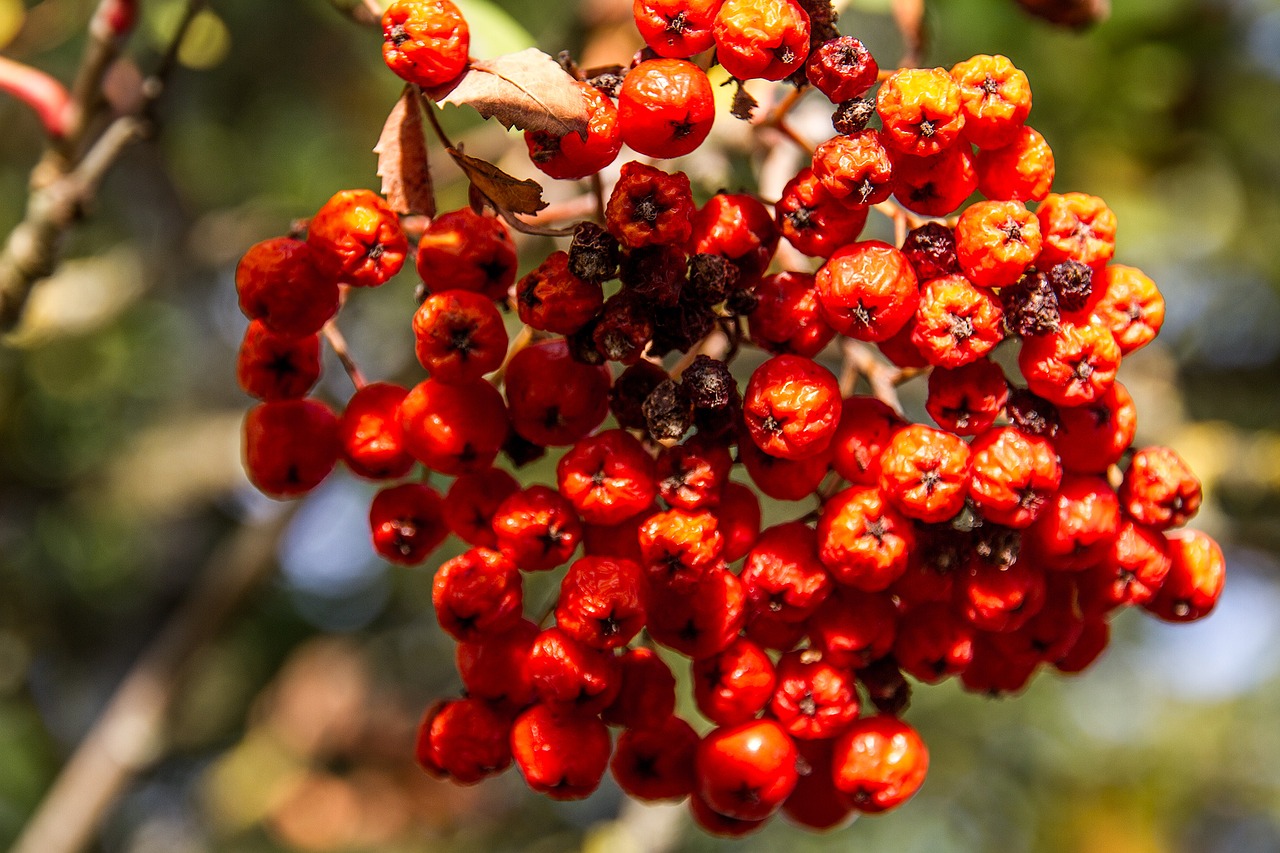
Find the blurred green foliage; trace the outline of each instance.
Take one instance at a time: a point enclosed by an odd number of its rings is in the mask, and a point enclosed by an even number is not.
[[[175,716],[170,752],[131,788],[102,831],[98,850],[643,850],[659,838],[628,836],[634,827],[674,827],[670,849],[969,851],[1272,851],[1280,849],[1280,644],[1275,621],[1280,538],[1280,174],[1280,9],[1266,0],[1115,0],[1112,18],[1086,34],[1057,31],[1022,14],[1010,0],[929,0],[929,61],[947,65],[978,52],[1003,52],[1030,74],[1036,98],[1031,120],[1056,151],[1059,188],[1103,194],[1121,219],[1119,259],[1145,268],[1166,292],[1170,316],[1161,343],[1129,361],[1122,376],[1140,402],[1141,437],[1178,446],[1206,480],[1210,498],[1200,523],[1226,545],[1233,572],[1222,612],[1199,626],[1168,629],[1131,614],[1118,621],[1115,646],[1097,669],[1078,679],[1041,678],[1018,700],[986,701],[950,686],[918,690],[911,714],[933,751],[930,781],[910,806],[830,836],[807,836],[781,823],[740,844],[697,835],[684,818],[638,817],[609,785],[585,804],[555,805],[526,794],[512,776],[463,792],[405,773],[405,745],[420,707],[458,688],[449,643],[433,625],[427,572],[392,570],[369,557],[360,509],[370,487],[339,475],[310,500],[290,534],[303,542],[325,530],[328,553],[282,544],[282,572],[238,615],[199,666]],[[67,241],[68,273],[49,286],[52,306],[0,349],[0,845],[13,838],[128,666],[181,597],[215,542],[243,518],[273,512],[238,472],[238,421],[247,404],[234,383],[234,353],[243,327],[231,281],[237,255],[254,240],[282,232],[343,186],[376,186],[371,148],[401,85],[381,65],[377,32],[355,25],[324,0],[248,3],[213,0],[161,110],[162,135],[122,159],[88,219]],[[583,49],[607,27],[609,1],[462,0],[477,32],[477,50]],[[410,274],[343,313],[343,323],[362,365],[371,375],[412,377]],[[90,0],[0,1],[0,37],[11,20],[26,19],[5,52],[67,78],[76,63]],[[0,232],[18,221],[39,143],[36,121],[7,98],[0,105]],[[841,28],[864,38],[886,66],[901,49],[884,1],[853,0]],[[129,54],[141,69],[151,68],[176,20],[180,0],[150,2]],[[493,158],[521,143],[451,108],[442,119],[470,150]],[[59,307],[85,306],[84,281],[110,296],[72,327],[59,323]],[[445,203],[463,204],[466,193],[447,163],[435,163]],[[320,392],[340,401],[350,390],[335,368]],[[556,578],[536,578],[529,601],[549,601]],[[741,181],[750,156],[739,151],[722,172]]]

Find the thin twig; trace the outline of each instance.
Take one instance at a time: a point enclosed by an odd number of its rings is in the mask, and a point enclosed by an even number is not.
[[[844,357],[860,375],[866,379],[874,396],[882,402],[888,405],[899,415],[905,415],[897,391],[897,386],[902,381],[902,370],[879,359],[870,346],[860,341],[848,339],[844,343]]]
[[[576,229],[577,223],[562,227],[555,227],[543,226],[521,220],[516,214],[488,199],[500,216],[516,231],[530,235],[537,236],[557,237],[572,236]]]
[[[323,326],[322,333],[338,358],[357,391],[363,388],[368,383],[351,355],[345,338],[336,324],[335,319],[331,319]]]
[[[918,67],[924,54],[925,45],[924,22],[925,5],[924,0],[893,0],[892,9],[894,21],[904,41],[904,53],[901,63],[902,67]]]
[[[595,172],[591,176],[592,195],[595,203],[596,217],[597,221],[601,223],[606,222],[606,196],[604,190],[603,180],[599,172]]]
[[[168,713],[198,652],[210,642],[273,569],[276,541],[292,513],[286,511],[268,523],[242,526],[217,548],[198,574],[184,598],[120,684],[98,720],[72,754],[12,848],[12,853],[75,853],[87,847],[105,815],[128,783],[154,759]]]

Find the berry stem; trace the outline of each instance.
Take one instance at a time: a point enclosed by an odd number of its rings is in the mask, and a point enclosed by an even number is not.
[[[925,0],[893,0],[892,11],[895,23],[904,41],[904,53],[901,63],[902,67],[918,67],[924,52],[925,44],[924,22],[925,14]]]
[[[323,334],[344,368],[357,391],[367,384],[365,378],[352,357],[345,338],[337,326],[336,320],[330,319],[321,330]]]

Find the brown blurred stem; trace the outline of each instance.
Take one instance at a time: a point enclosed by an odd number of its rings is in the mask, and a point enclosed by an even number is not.
[[[119,685],[102,714],[72,754],[15,843],[10,853],[75,853],[87,848],[106,814],[127,785],[155,759],[167,717],[198,652],[205,648],[274,568],[277,539],[293,512],[289,509],[268,522],[243,525],[224,540],[201,569],[183,599]]]
[[[924,30],[925,4],[924,0],[893,0],[892,7],[893,19],[904,41],[904,52],[900,65],[905,68],[918,67],[922,60],[925,48],[925,34]]]
[[[13,328],[20,320],[33,287],[56,270],[63,235],[85,214],[107,172],[131,144],[153,135],[155,127],[152,111],[177,63],[178,50],[193,20],[206,4],[205,0],[188,0],[181,21],[157,69],[142,83],[142,97],[135,112],[111,118],[102,94],[103,79],[120,52],[127,34],[115,32],[105,25],[106,11],[115,0],[101,0],[89,27],[89,39],[72,87],[66,132],[61,137],[48,137],[44,156],[30,174],[31,191],[23,220],[10,232],[0,253],[0,333]],[[91,130],[110,118],[104,130],[94,138]]]

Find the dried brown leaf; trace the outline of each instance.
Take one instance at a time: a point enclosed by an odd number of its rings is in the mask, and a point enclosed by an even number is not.
[[[516,213],[533,214],[547,206],[542,197],[542,188],[536,181],[518,179],[486,161],[466,155],[453,148],[447,148],[448,152],[467,175],[473,187],[502,209]]]
[[[431,217],[437,212],[420,109],[416,93],[412,87],[406,87],[402,95],[390,112],[374,151],[378,156],[377,174],[382,178],[382,192],[393,211],[403,214],[418,213]]]
[[[476,60],[450,87],[430,91],[428,95],[441,104],[470,105],[487,118],[497,118],[505,127],[531,131],[544,131],[558,137],[577,132],[585,140],[589,115],[587,102],[577,82],[551,57],[535,48],[486,60]]]

